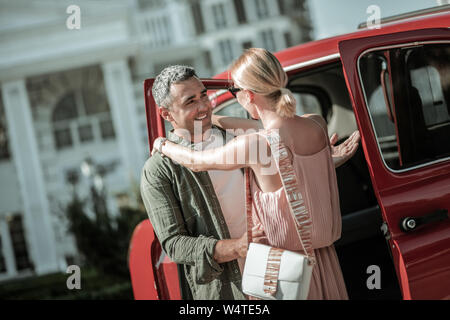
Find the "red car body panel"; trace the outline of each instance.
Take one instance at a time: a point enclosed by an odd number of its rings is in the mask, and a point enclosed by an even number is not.
[[[444,221],[410,233],[404,233],[399,227],[399,220],[406,216],[422,216],[439,209],[450,209],[450,160],[400,173],[394,172],[386,168],[381,157],[364,98],[356,66],[358,57],[365,49],[387,45],[430,40],[449,40],[449,32],[450,11],[385,24],[379,29],[365,29],[352,33],[299,45],[276,53],[283,66],[288,68],[288,74],[296,73],[341,59],[348,89],[361,137],[361,142],[378,202],[390,233],[389,243],[404,299],[450,299],[450,220]],[[133,280],[133,272],[142,272],[140,263],[150,268],[148,255],[138,259],[130,253],[130,270],[132,274],[133,288],[136,298],[158,299],[179,298],[179,292],[171,286],[170,294],[161,294],[165,283],[179,284],[176,270],[164,273],[164,281],[154,281],[153,289],[145,291],[142,286],[148,287],[152,277],[147,274],[145,282]],[[156,137],[165,135],[164,122],[159,115],[151,93],[153,79],[147,79],[144,83],[145,98],[150,150]],[[145,226],[149,237],[145,240],[147,247],[152,243],[151,259],[153,264],[161,257],[161,248],[150,224]],[[225,72],[203,82],[207,88],[223,88],[230,85],[229,74]],[[232,95],[225,93],[218,98],[217,105],[229,99]],[[145,241],[140,236],[133,237],[132,246],[138,241]],[[171,265],[166,257],[164,264]]]
[[[132,236],[129,251],[129,266],[134,296],[136,300],[180,300],[180,289],[178,279],[177,267],[167,256],[163,256],[163,261],[159,263],[161,256],[161,247],[149,220],[148,219],[141,222],[135,229]]]
[[[446,161],[399,173],[388,170],[384,164],[380,154],[363,93],[357,67],[357,60],[363,51],[376,47],[381,47],[425,41],[450,41],[450,30],[446,28],[408,31],[349,40],[341,41],[339,47],[345,75],[362,140],[362,144],[375,191],[382,212],[383,218],[387,223],[391,238],[390,243],[391,248],[397,247],[398,261],[394,261],[402,288],[404,299],[422,299],[445,298],[449,295],[450,281],[450,224],[449,220],[406,234],[400,229],[400,221],[405,217],[420,217],[440,209],[450,210],[450,162]],[[448,283],[447,289],[443,287],[442,283]],[[423,270],[425,265],[427,270]]]

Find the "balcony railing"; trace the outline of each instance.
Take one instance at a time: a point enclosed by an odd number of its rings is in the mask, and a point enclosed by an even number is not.
[[[137,19],[140,38],[146,45],[153,49],[165,47],[172,45],[172,39],[173,31],[172,25],[170,21],[171,17],[165,11],[163,15],[161,11],[157,11],[155,12],[147,12],[139,15]]]
[[[146,46],[151,49],[163,49],[163,48],[186,44],[192,38],[193,34],[190,18],[186,13],[186,9],[180,4],[172,4],[162,8],[149,10],[139,13],[137,17],[137,25],[140,41]]]

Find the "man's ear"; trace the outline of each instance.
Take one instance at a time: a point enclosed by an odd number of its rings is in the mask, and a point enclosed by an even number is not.
[[[173,119],[170,112],[167,108],[162,107],[158,107],[158,111],[161,117],[165,120],[170,121],[168,122],[173,121]]]

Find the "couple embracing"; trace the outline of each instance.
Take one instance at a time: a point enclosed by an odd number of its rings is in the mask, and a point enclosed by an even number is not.
[[[141,180],[141,193],[148,215],[164,251],[178,266],[182,299],[211,299],[232,300],[249,298],[242,292],[242,276],[250,236],[253,242],[292,251],[305,253],[297,231],[297,223],[291,214],[286,188],[274,162],[274,154],[268,139],[275,137],[283,147],[296,179],[296,189],[300,192],[311,221],[310,242],[315,260],[309,284],[308,299],[348,299],[344,280],[333,243],[341,237],[341,218],[335,168],[350,158],[358,147],[359,133],[355,132],[342,144],[335,147],[336,135],[329,139],[325,120],[319,115],[296,116],[296,102],[292,93],[286,86],[288,78],[275,56],[263,49],[252,48],[245,51],[231,66],[230,73],[234,86],[228,89],[254,120],[212,115],[212,107],[205,88],[191,67],[171,66],[163,70],[154,81],[152,92],[161,116],[174,127],[167,137],[155,140],[151,156],[144,165]],[[247,235],[246,199],[251,199],[249,213],[251,226]]]

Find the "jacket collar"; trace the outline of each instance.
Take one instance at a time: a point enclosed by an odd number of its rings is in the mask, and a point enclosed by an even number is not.
[[[168,140],[169,140],[177,144],[179,144],[183,146],[188,147],[192,149],[197,145],[200,143],[198,143],[194,144],[193,142],[189,141],[178,135],[174,133],[174,129],[173,129],[168,132],[167,136]],[[224,131],[216,126],[212,125],[211,130],[212,130],[211,135],[211,136],[216,132],[220,132],[223,136],[224,132]]]

